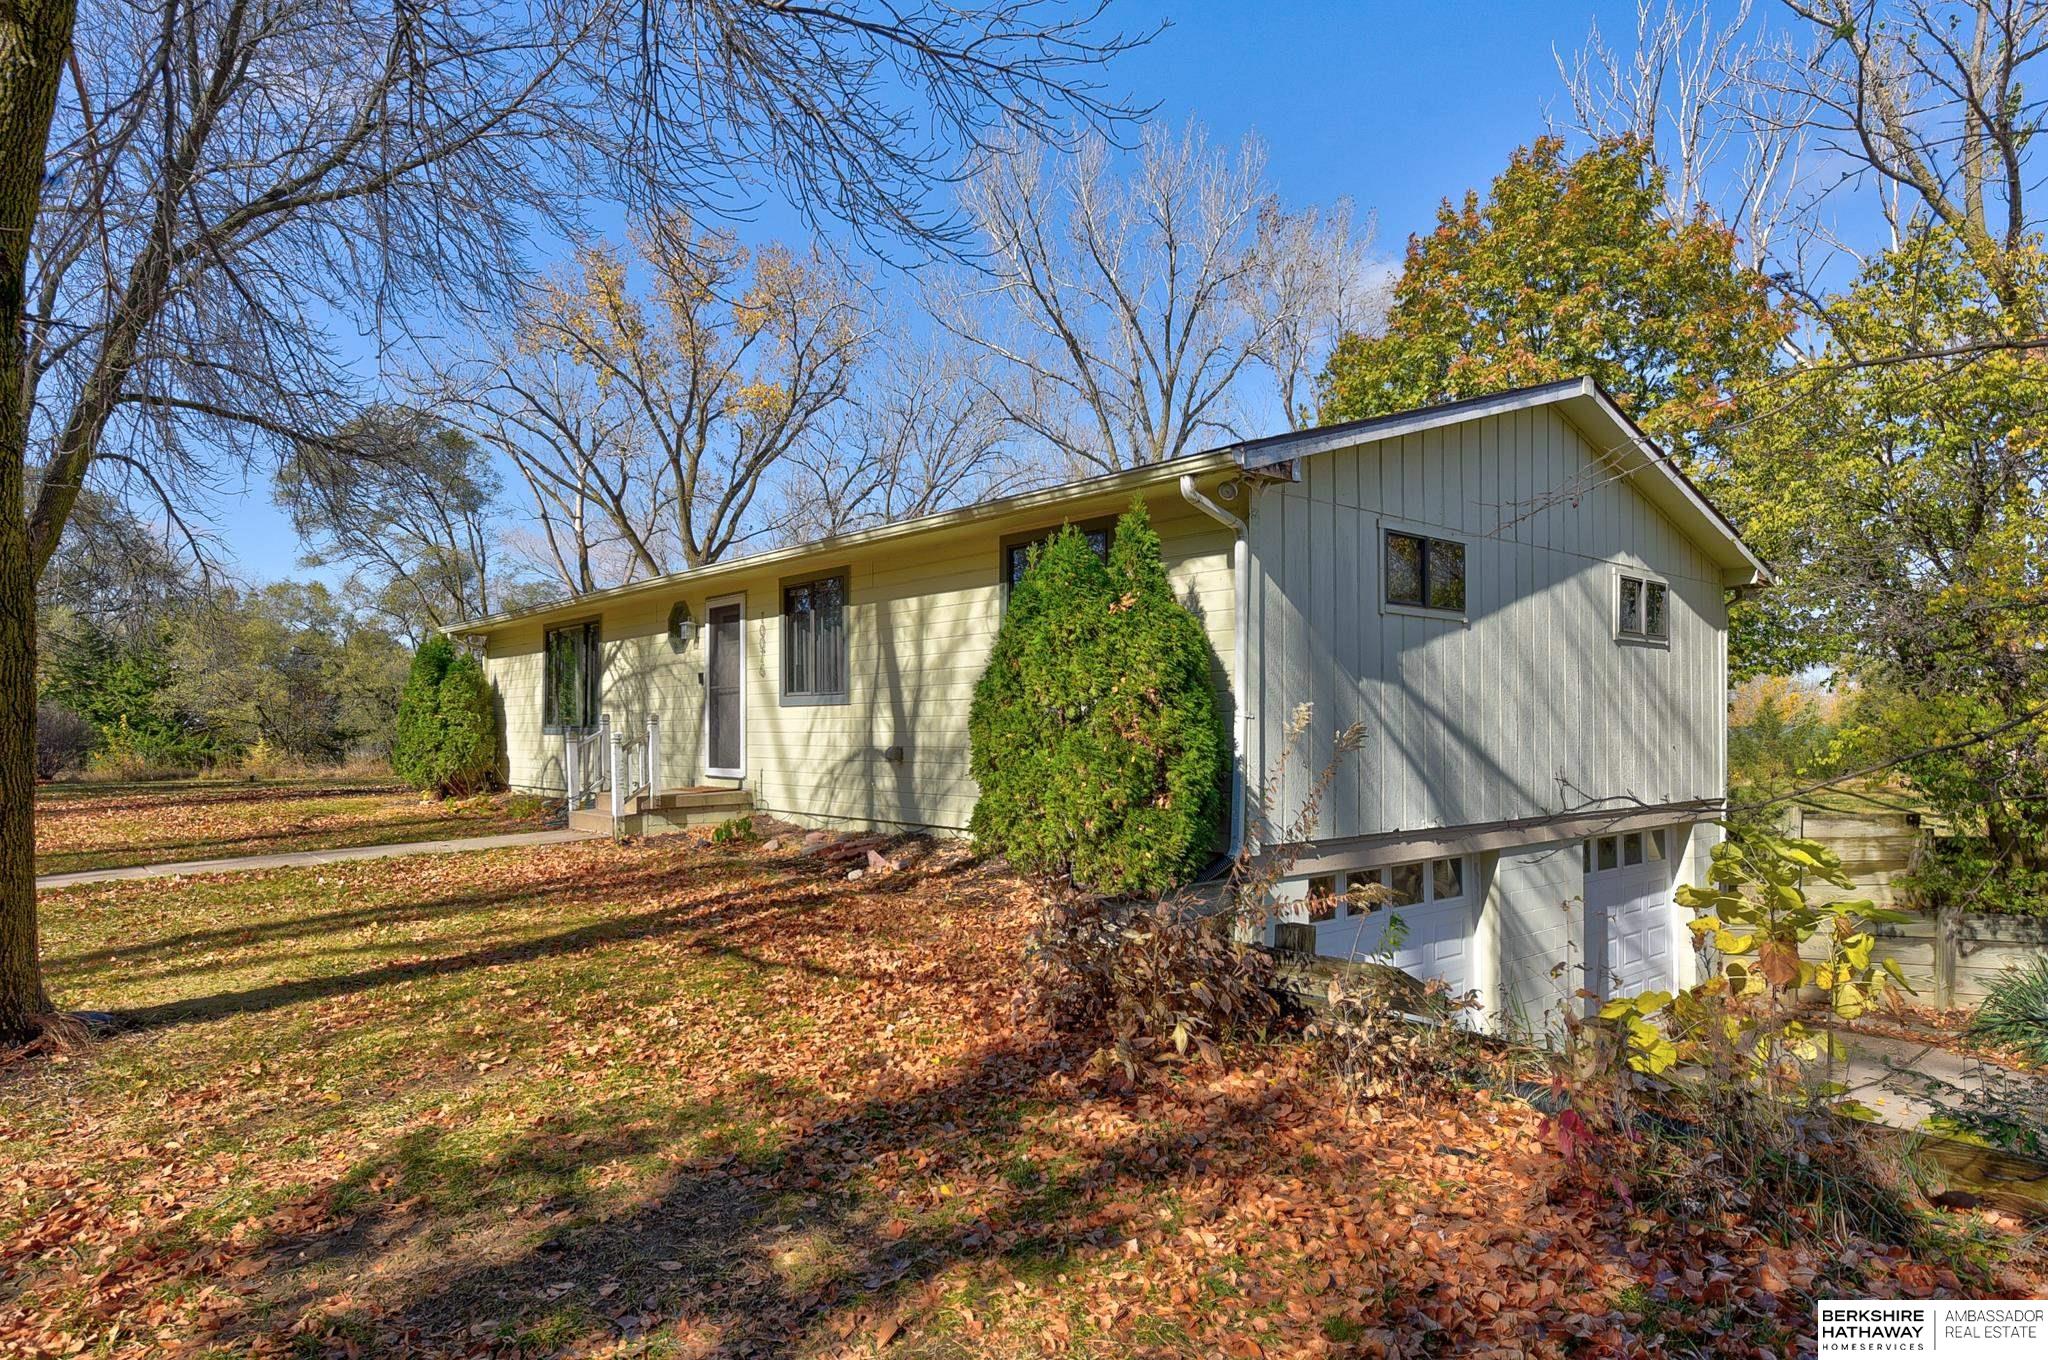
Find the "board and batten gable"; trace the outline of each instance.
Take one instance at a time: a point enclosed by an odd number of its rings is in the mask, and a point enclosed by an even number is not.
[[[1005,540],[1116,514],[1129,505],[1130,492],[1045,505],[869,544],[831,545],[752,570],[744,560],[680,578],[673,584],[581,612],[555,611],[546,622],[516,622],[486,634],[486,670],[498,693],[511,787],[561,793],[563,737],[541,729],[542,653],[545,630],[582,617],[598,619],[602,660],[601,708],[636,738],[649,711],[661,715],[665,782],[671,789],[707,782],[702,766],[704,641],[702,631],[678,652],[666,635],[668,612],[680,600],[701,625],[710,601],[740,597],[745,606],[745,777],[756,810],[808,824],[966,830],[979,791],[970,774],[968,724],[973,688],[986,665],[1005,606],[1000,560]],[[1143,488],[1174,590],[1199,616],[1210,639],[1212,676],[1229,712],[1229,669],[1235,634],[1231,532],[1182,501],[1170,479]],[[785,704],[782,692],[782,587],[839,570],[847,576],[848,691],[844,702]]]
[[[1553,407],[1540,406],[1308,455],[1295,462],[1295,480],[1266,482],[1255,491],[1249,518],[1248,635],[1256,641],[1245,692],[1250,788],[1277,773],[1292,711],[1311,704],[1312,725],[1278,780],[1279,805],[1261,810],[1277,826],[1293,817],[1340,729],[1363,723],[1364,746],[1336,767],[1315,834],[1324,840],[1545,817],[1585,810],[1721,799],[1725,790],[1726,611],[1722,570],[1655,505],[1605,466],[1579,430]],[[1465,544],[1466,608],[1461,618],[1434,617],[1384,604],[1382,533],[1394,527]],[[1669,583],[1669,646],[1616,640],[1615,579],[1623,569]]]

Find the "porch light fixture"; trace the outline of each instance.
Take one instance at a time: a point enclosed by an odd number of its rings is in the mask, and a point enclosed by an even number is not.
[[[672,649],[679,652],[686,648],[695,633],[696,625],[685,601],[678,601],[673,606],[668,616],[667,633]]]

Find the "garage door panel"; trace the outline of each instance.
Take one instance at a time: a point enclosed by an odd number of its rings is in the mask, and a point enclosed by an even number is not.
[[[1672,895],[1672,865],[1667,856],[1644,857],[1632,864],[1593,842],[1585,856],[1586,956],[1600,965],[1600,975],[1593,980],[1593,989],[1603,997],[1676,987],[1676,918]]]

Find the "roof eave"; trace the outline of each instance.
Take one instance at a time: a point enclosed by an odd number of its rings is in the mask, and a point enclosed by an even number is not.
[[[508,627],[577,616],[646,595],[697,587],[707,583],[800,563],[810,558],[847,552],[899,539],[955,528],[1150,486],[1237,467],[1228,450],[1213,450],[1106,474],[849,533],[841,534],[584,594],[549,605],[500,613],[441,628],[450,637],[481,637]]]
[[[1736,528],[1590,377],[1577,377],[1395,414],[1276,435],[1229,446],[1227,450],[1248,471],[1335,450],[1551,405],[1563,406],[1575,426],[1588,419],[1603,425],[1610,438],[1594,441],[1624,447],[1639,463],[1623,473],[1652,469],[1666,496],[1654,497],[1690,520],[1695,539],[1711,549],[1730,586],[1768,586],[1775,581],[1766,563],[1743,540]]]

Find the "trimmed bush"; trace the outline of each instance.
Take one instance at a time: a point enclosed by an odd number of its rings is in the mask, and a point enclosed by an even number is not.
[[[1207,639],[1199,622],[1173,597],[1155,532],[1140,501],[1119,520],[1108,563],[1098,560],[1082,534],[1069,525],[1036,552],[1013,595],[970,711],[971,767],[981,791],[971,825],[980,848],[1005,855],[1024,872],[1065,879],[1081,889],[1104,894],[1159,893],[1184,883],[1217,846],[1227,765],[1221,720],[1211,683]]]
[[[479,660],[466,653],[457,655],[449,662],[439,688],[437,714],[441,741],[433,764],[434,788],[453,796],[465,796],[487,790],[494,783],[497,765],[497,721],[491,691]]]
[[[404,781],[422,790],[435,788],[439,773],[439,753],[442,747],[441,686],[457,653],[448,639],[436,634],[423,643],[416,653],[399,699],[391,758],[394,771]]]

